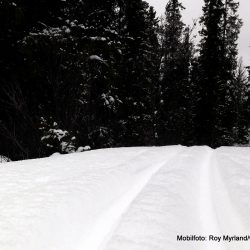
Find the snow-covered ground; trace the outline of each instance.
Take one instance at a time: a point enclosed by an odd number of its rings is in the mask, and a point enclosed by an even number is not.
[[[250,238],[246,241],[236,241],[234,236],[241,237],[250,235],[250,148],[221,148],[214,150],[207,147],[193,147],[171,146],[169,147],[107,149],[67,155],[58,155],[44,159],[5,163],[0,165],[0,250],[7,250],[188,250],[250,250]],[[200,236],[206,237],[206,241],[178,241],[176,237],[181,235],[185,237]],[[229,238],[219,240],[223,235],[233,237],[234,241],[229,242]]]

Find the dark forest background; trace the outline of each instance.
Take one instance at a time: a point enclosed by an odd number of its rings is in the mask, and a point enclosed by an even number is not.
[[[249,143],[250,114],[250,89],[247,69],[238,58],[237,42],[242,22],[238,15],[238,2],[233,0],[204,0],[203,15],[198,21],[201,25],[199,45],[194,44],[193,27],[186,26],[182,20],[183,5],[177,0],[169,0],[166,4],[166,12],[164,18],[157,18],[155,10],[142,0],[0,0],[0,154],[15,160],[48,156],[55,152],[66,153],[109,147],[165,145],[177,144],[190,145],[207,145],[214,147],[225,145],[243,145]]]

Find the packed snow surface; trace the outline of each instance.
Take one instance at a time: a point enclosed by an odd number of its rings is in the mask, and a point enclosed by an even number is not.
[[[169,147],[107,149],[67,155],[59,155],[43,159],[6,163],[0,165],[0,250],[6,250],[188,250],[250,250],[250,244],[250,170],[250,148],[221,148],[214,150],[207,147],[192,147],[173,146]],[[177,241],[177,235],[186,237],[194,235],[206,237],[206,241]],[[237,237],[247,236],[247,241],[236,241]],[[224,236],[232,237],[233,241],[226,240],[218,239]]]

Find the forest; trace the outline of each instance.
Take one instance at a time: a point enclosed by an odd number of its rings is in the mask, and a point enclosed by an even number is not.
[[[63,154],[101,148],[141,146],[184,145],[207,145],[214,148],[222,146],[249,145],[250,121],[250,71],[238,56],[238,37],[243,23],[238,13],[239,2],[234,0],[204,0],[203,14],[192,27],[183,23],[182,14],[185,7],[179,0],[166,0],[166,8],[164,17],[158,17],[154,9],[146,1],[137,0],[0,0],[0,154],[14,160],[28,159],[49,156],[55,153]],[[194,30],[199,26],[199,43],[195,42]]]

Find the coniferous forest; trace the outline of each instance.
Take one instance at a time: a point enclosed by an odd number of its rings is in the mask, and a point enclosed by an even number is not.
[[[183,24],[182,13],[184,7],[179,0],[166,0],[166,9],[164,18],[158,18],[155,11],[147,2],[139,0],[0,0],[0,154],[15,160],[49,156],[55,152],[64,153],[111,147],[167,145],[177,144],[188,145],[208,145],[212,147],[249,144],[250,112],[250,94],[249,75],[238,55],[237,43],[240,29],[243,24],[238,13],[239,2],[234,0],[204,0],[203,14],[198,22],[200,27],[198,44],[194,42],[194,28]]]

